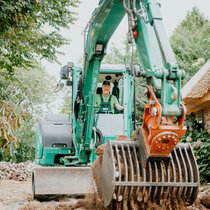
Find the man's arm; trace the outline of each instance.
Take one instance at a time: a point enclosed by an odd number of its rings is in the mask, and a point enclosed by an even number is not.
[[[114,99],[115,103],[114,103],[117,110],[121,111],[124,110],[124,107],[120,105],[116,97],[114,95]]]
[[[122,106],[118,103],[119,104],[115,104],[115,107],[120,111],[124,110],[124,107]]]

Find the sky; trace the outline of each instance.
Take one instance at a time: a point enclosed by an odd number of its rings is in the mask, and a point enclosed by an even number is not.
[[[75,64],[79,64],[78,61],[81,60],[84,51],[83,38],[82,32],[90,19],[92,14],[93,10],[97,7],[99,0],[81,0],[79,7],[75,10],[78,14],[77,16],[78,20],[72,25],[71,25],[69,30],[65,29],[62,29],[61,32],[63,36],[71,40],[70,45],[66,45],[58,49],[66,54],[64,55],[58,55],[58,59],[61,65],[54,63],[50,63],[44,60],[42,64],[50,75],[55,76],[59,81],[59,74],[61,66],[65,65],[69,62],[74,62]],[[188,11],[191,11],[194,6],[198,7],[198,8],[204,15],[210,19],[210,14],[209,10],[210,6],[210,0],[158,0],[161,4],[161,13],[163,18],[163,22],[168,38],[172,34],[177,25],[184,19]],[[108,53],[112,42],[117,46],[121,47],[122,43],[126,36],[127,30],[127,17],[125,17],[115,32],[110,41],[108,47]]]
[[[42,64],[50,75],[55,77],[56,81],[60,81],[60,71],[61,67],[65,65],[69,62],[74,62],[74,64],[79,64],[78,61],[82,58],[84,50],[83,41],[83,37],[82,32],[90,19],[92,13],[98,4],[99,0],[80,0],[81,2],[79,6],[75,11],[79,14],[77,16],[78,20],[74,23],[76,24],[71,25],[69,30],[63,29],[61,31],[62,35],[67,38],[72,40],[71,41],[70,45],[66,45],[58,49],[66,54],[64,55],[58,55],[58,59],[61,65],[54,63],[50,63],[44,60]],[[210,19],[210,15],[209,11],[210,5],[210,0],[158,0],[161,4],[161,12],[163,19],[163,23],[168,37],[172,34],[177,25],[186,17],[187,11],[191,11],[194,6],[198,7],[198,8],[204,15]],[[125,17],[110,40],[108,47],[108,53],[112,42],[113,43],[120,48],[126,36],[127,30],[127,17]],[[55,94],[55,103],[54,108],[49,112],[57,113],[60,109],[62,102],[63,104],[62,96],[60,92]]]
[[[65,29],[62,29],[61,32],[63,36],[70,39],[71,41],[70,45],[66,45],[58,49],[66,54],[64,55],[58,55],[58,59],[61,65],[54,63],[50,63],[44,60],[42,64],[50,75],[57,77],[57,80],[59,80],[59,74],[61,66],[65,65],[69,62],[74,62],[75,64],[79,64],[78,61],[82,58],[84,50],[83,41],[83,37],[82,32],[87,24],[89,20],[94,9],[97,7],[99,0],[81,0],[81,2],[76,10],[78,19],[75,24],[71,25],[69,30]],[[194,6],[198,7],[198,8],[204,15],[210,19],[210,0],[160,0],[157,2],[161,3],[161,13],[163,18],[163,22],[168,38],[172,34],[177,25],[183,20],[187,13],[187,11],[191,11]],[[122,46],[122,43],[125,38],[127,31],[127,17],[125,17],[110,40],[108,47],[108,53],[112,42],[117,46]]]

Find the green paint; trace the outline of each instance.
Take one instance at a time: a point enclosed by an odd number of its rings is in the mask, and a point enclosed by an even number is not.
[[[43,154],[41,158],[36,158],[34,162],[37,164],[42,165],[59,165],[62,163],[59,163],[59,157],[56,162],[58,163],[55,163],[56,157],[56,155],[62,156],[65,157],[63,156],[68,156],[72,154],[71,150],[73,149],[71,148],[44,148],[43,150]]]
[[[42,138],[39,130],[37,126],[36,133],[36,148],[35,157],[37,158],[41,158],[42,157],[43,149]]]

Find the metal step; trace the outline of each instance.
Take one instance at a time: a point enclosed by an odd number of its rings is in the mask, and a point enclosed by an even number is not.
[[[92,177],[91,171],[90,167],[38,167],[40,168],[35,168],[32,173],[32,195],[33,199],[41,196],[48,195],[59,195],[63,194],[74,195],[80,195],[92,193],[95,193],[96,191],[95,183]]]

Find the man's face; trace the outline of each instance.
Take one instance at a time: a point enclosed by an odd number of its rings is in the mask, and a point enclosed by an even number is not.
[[[110,85],[104,85],[102,86],[103,94],[109,94],[110,90]]]

